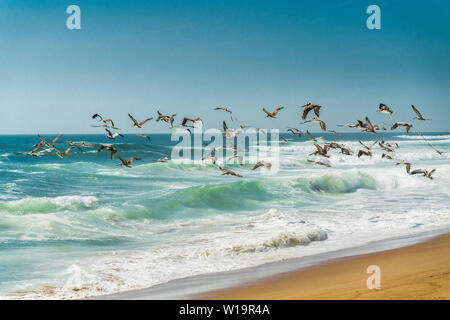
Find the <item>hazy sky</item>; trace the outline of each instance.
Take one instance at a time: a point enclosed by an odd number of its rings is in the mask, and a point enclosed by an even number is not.
[[[394,120],[410,121],[413,116],[410,105],[415,104],[432,122],[419,124],[422,131],[450,131],[450,2],[442,0],[414,1],[336,1],[212,1],[192,1],[52,0],[1,0],[0,8],[0,133],[101,133],[101,129],[89,127],[96,122],[89,118],[95,111],[115,119],[118,126],[131,133],[128,111],[140,119],[156,115],[157,108],[165,113],[178,113],[178,122],[182,116],[203,117],[207,127],[221,127],[221,120],[228,115],[211,108],[222,105],[229,106],[243,123],[265,128],[295,126],[307,128],[300,123],[300,105],[309,101],[324,105],[322,117],[332,129],[337,123],[350,123],[367,115],[376,123],[389,122],[388,116],[376,112],[379,101],[390,105],[394,111]],[[369,30],[366,26],[366,7],[375,3],[381,7],[381,30]],[[67,30],[66,25],[66,7],[76,3],[81,9],[81,30]],[[280,105],[286,106],[277,120],[265,120],[262,107],[272,109]],[[152,122],[146,126],[146,132],[164,132],[167,125]],[[307,126],[317,132],[317,123]]]

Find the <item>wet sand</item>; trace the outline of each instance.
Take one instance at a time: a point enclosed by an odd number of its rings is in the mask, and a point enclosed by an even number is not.
[[[197,296],[196,298],[211,299],[450,299],[450,233],[426,242],[396,249],[338,259],[333,260],[319,265],[277,275],[244,286],[207,292]],[[380,269],[380,289],[368,289],[367,280],[371,275],[366,272],[369,265],[377,265]]]

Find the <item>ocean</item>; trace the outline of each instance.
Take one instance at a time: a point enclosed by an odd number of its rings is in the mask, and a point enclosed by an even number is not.
[[[40,140],[34,135],[0,135],[0,297],[9,299],[30,298],[79,298],[149,287],[184,277],[256,266],[269,262],[301,257],[367,244],[376,241],[450,226],[450,153],[438,154],[419,136],[399,131],[373,135],[365,133],[315,134],[323,136],[321,143],[335,141],[350,147],[354,152],[363,149],[358,140],[368,143],[376,139],[399,143],[394,160],[382,159],[380,146],[373,147],[373,158],[342,155],[338,150],[330,150],[329,168],[307,162],[308,154],[317,150],[308,136],[283,135],[292,140],[279,143],[279,171],[268,176],[260,173],[264,168],[252,171],[253,164],[230,164],[226,167],[241,174],[243,178],[224,175],[211,161],[185,163],[175,159],[162,164],[154,161],[168,155],[175,144],[169,134],[151,134],[152,142],[130,135],[110,141],[102,135],[65,135],[59,140],[100,144],[111,143],[123,158],[140,157],[131,168],[119,168],[117,159],[111,160],[107,151],[98,152],[94,149],[72,150],[64,160],[51,153],[38,158],[16,153],[27,152]],[[424,137],[439,150],[448,151],[450,147],[450,132],[424,133]],[[412,162],[412,168],[436,169],[433,181],[420,175],[407,175],[404,165],[395,166],[396,159]],[[56,135],[46,135],[48,141]]]

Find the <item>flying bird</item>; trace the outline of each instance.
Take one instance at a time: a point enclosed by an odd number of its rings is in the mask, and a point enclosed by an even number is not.
[[[125,160],[119,156],[118,157],[121,161],[121,163],[117,165],[120,166],[130,168],[132,168],[131,164],[135,161],[141,160],[141,158],[135,158],[131,157],[128,161]]]
[[[111,146],[107,145],[101,145],[97,151],[98,152],[102,151],[103,150],[111,151],[110,152],[111,161],[112,159],[113,161],[115,154],[119,151]]]
[[[284,109],[284,107],[280,107],[276,109],[272,112],[267,111],[264,107],[263,110],[263,112],[267,113],[266,114],[265,118],[271,118],[275,119],[276,117],[276,116],[280,110]]]
[[[319,142],[317,141],[323,137],[321,137],[315,138],[307,129],[307,133],[314,142]]]
[[[111,126],[114,127],[115,127],[114,123],[112,119],[103,119],[103,117],[99,114],[97,113],[93,115],[92,118],[93,119],[99,118],[99,120],[97,121],[104,123],[104,124],[111,123]]]
[[[147,122],[153,119],[153,117],[148,118],[142,121],[143,122],[138,122],[129,112],[128,114],[129,118],[133,121],[133,125],[131,126],[138,128],[142,128],[143,125]]]
[[[377,133],[374,126],[372,124],[368,117],[367,116],[365,117],[366,123],[364,125],[364,129],[361,131],[366,132],[377,134],[375,133]]]
[[[272,165],[272,164],[268,162],[264,161],[260,161],[255,164],[255,166],[251,169],[254,170],[255,170],[260,167],[265,166],[270,172]]]
[[[314,122],[318,122],[319,123],[322,130],[325,131],[326,131],[326,126],[325,122],[317,118],[314,117],[310,119],[302,123]]]
[[[305,109],[303,109],[302,119],[306,119],[307,116],[310,111],[313,110],[317,117],[319,117],[320,110],[322,106],[320,105],[309,103],[305,104],[307,105],[301,106]]]
[[[409,123],[403,122],[396,122],[391,128],[391,130],[394,130],[400,126],[404,126],[406,128],[406,132],[409,133],[409,131],[413,125]]]
[[[242,175],[238,174],[235,172],[228,169],[226,169],[222,167],[219,166],[219,169],[223,172],[222,175],[225,175],[239,177],[243,177]]]
[[[320,161],[316,161],[308,159],[307,160],[308,162],[320,165],[327,167],[331,167],[331,165]]]
[[[363,150],[359,150],[358,154],[358,158],[360,158],[362,156],[368,156],[372,157],[372,152]]]
[[[233,115],[232,111],[227,108],[228,107],[217,107],[213,109],[216,110],[222,110],[229,113],[230,115],[231,121],[237,120],[237,118],[235,117],[233,117]]]
[[[176,115],[177,114],[168,115],[164,115],[158,110],[157,109],[158,117],[156,120],[156,122],[163,121],[167,123],[171,123],[170,124],[173,129],[174,118]]]
[[[367,150],[371,150],[378,142],[378,140],[369,145],[369,146],[365,144],[359,140],[359,143],[367,149]]]
[[[56,154],[61,158],[65,158],[70,151],[76,147],[71,146],[73,147],[71,147],[67,149],[63,152],[58,151],[60,150],[54,149],[56,150]]]
[[[302,133],[299,129],[295,128],[289,128],[288,127],[287,132],[291,132],[294,136],[295,135],[301,136],[302,134]]]
[[[329,150],[329,149],[328,145],[325,145],[322,147],[316,143],[314,143],[314,145],[317,149],[318,150],[314,152],[310,154],[310,155],[326,157],[326,158],[330,158],[329,157],[327,154]]]
[[[122,137],[123,138],[124,136],[122,134],[118,133],[117,132],[113,134],[109,129],[105,128],[105,129],[107,133],[106,137],[109,139],[113,140],[114,139],[118,136]]]
[[[385,104],[381,103],[379,105],[379,110],[377,111],[388,114],[389,116],[389,118],[390,120],[393,112],[390,108],[390,107]]]
[[[413,105],[411,105],[411,106],[413,110],[413,111],[418,115],[412,119],[423,120],[421,121],[426,120],[432,120],[430,119],[424,118],[417,108]]]
[[[168,157],[166,155],[165,157],[161,159],[153,160],[153,161],[162,163],[166,163],[168,161]]]

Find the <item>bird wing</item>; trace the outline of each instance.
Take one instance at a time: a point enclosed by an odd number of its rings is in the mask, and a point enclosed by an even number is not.
[[[320,120],[319,119],[320,126],[324,132],[325,130],[326,132],[326,125],[324,121]]]
[[[313,141],[315,141],[316,140],[308,130],[307,129],[307,134],[310,136]]]
[[[417,108],[413,105],[411,105],[411,106],[413,110],[417,115],[419,118],[423,118],[421,114]]]
[[[399,124],[397,121],[391,128],[391,130],[395,130],[399,125]]]
[[[274,117],[280,110],[284,109],[284,107],[280,107],[276,109],[275,109],[273,113]]]
[[[60,138],[64,135],[60,135],[58,136],[52,140],[49,144],[52,145]]]
[[[223,128],[225,132],[229,129],[228,128],[227,125],[225,121],[223,121]]]
[[[93,115],[92,118],[93,119],[97,118],[98,117],[102,120],[104,119],[97,113]]]
[[[147,122],[153,119],[153,117],[151,117],[146,119],[140,123],[138,124],[141,126],[145,124]]]
[[[322,147],[316,143],[314,143],[314,145],[321,154],[323,151]]]
[[[302,119],[306,119],[307,116],[309,112],[313,107],[313,105],[309,105],[305,106],[303,111],[302,118]]]
[[[135,161],[141,160],[141,158],[137,158],[131,157],[128,162],[129,166],[130,165]]]
[[[272,115],[272,113],[271,113],[264,108],[263,107],[263,112],[264,112],[268,115]]]
[[[129,118],[133,121],[135,125],[139,125],[139,124],[135,118],[130,114],[128,113]]]
[[[254,167],[251,169],[254,170],[264,165],[262,162],[257,162],[259,163],[256,163]]]
[[[313,108],[315,114],[319,117],[320,115],[319,116],[321,106],[319,105],[315,105]]]

